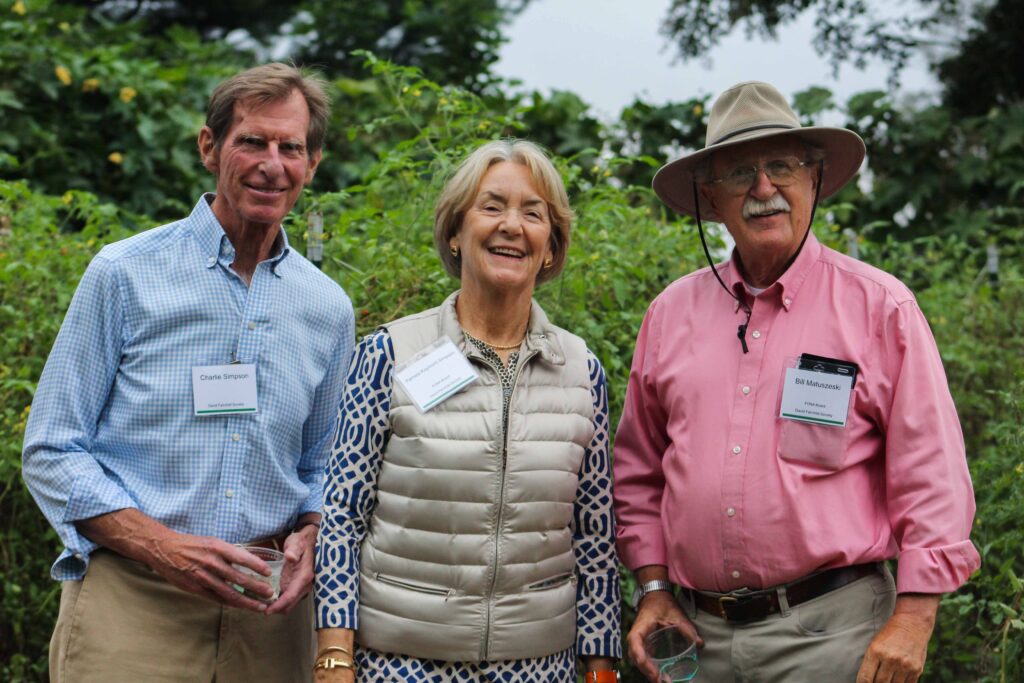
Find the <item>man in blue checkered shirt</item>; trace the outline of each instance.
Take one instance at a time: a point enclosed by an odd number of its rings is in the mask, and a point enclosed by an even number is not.
[[[23,465],[25,482],[65,546],[51,572],[63,585],[60,613],[50,648],[50,681],[308,681],[313,649],[310,589],[322,494],[322,472],[354,339],[353,309],[343,290],[290,247],[282,223],[318,166],[330,106],[319,78],[290,66],[271,63],[233,76],[214,90],[198,143],[204,165],[216,178],[216,193],[202,196],[189,217],[103,248],[84,274],[40,380],[26,432]],[[284,552],[279,586],[264,581],[272,566],[240,546],[259,546]]]

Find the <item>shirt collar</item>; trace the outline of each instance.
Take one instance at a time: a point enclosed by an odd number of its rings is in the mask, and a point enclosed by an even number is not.
[[[544,360],[554,365],[565,365],[565,356],[554,327],[549,321],[545,313],[536,301],[532,299],[530,316],[525,344],[527,350],[536,350]],[[465,337],[459,324],[455,306],[460,290],[457,290],[449,296],[441,306],[439,318],[439,332],[450,337],[465,355],[479,355],[476,349]]]
[[[206,258],[205,265],[209,269],[219,262],[228,268],[235,259],[235,249],[212,210],[212,203],[215,197],[214,193],[205,193],[196,204],[189,218],[193,228],[193,234],[199,243],[201,252]],[[279,228],[273,247],[274,256],[270,258],[271,270],[276,276],[281,277],[280,266],[290,251],[290,245],[284,228]]]
[[[776,296],[784,309],[789,310],[797,299],[799,291],[814,265],[820,258],[822,246],[811,230],[795,260],[777,281],[765,289],[761,296]],[[741,276],[738,262],[739,254],[735,248],[722,277],[733,293],[742,298],[751,296]]]

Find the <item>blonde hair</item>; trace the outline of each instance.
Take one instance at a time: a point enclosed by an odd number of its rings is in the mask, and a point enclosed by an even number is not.
[[[573,217],[562,178],[548,156],[537,144],[523,140],[507,139],[485,143],[466,157],[442,190],[435,208],[434,237],[435,245],[445,270],[458,280],[461,276],[461,258],[451,254],[449,244],[451,239],[459,230],[466,211],[474,199],[483,177],[492,165],[502,162],[516,163],[528,168],[532,179],[547,204],[551,222],[551,266],[541,269],[535,281],[538,285],[553,279],[562,272],[569,246],[571,225]]]

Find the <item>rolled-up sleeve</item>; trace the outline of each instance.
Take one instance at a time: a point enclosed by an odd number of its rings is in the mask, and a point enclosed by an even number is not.
[[[899,305],[887,320],[882,335],[892,387],[892,401],[886,424],[886,489],[889,520],[899,548],[897,586],[898,592],[942,593],[954,590],[963,584],[980,565],[980,557],[969,538],[975,510],[973,490],[966,461],[963,437],[940,357],[928,324],[914,300]]]
[[[656,362],[661,323],[657,298],[647,312],[637,338],[622,416],[616,434],[614,449],[615,493],[615,508],[618,531],[617,548],[624,564],[632,570],[649,565],[667,565],[667,555],[661,520],[661,502],[665,484],[662,468],[662,459],[669,444],[666,428],[666,415],[661,405],[652,380],[657,374]]]
[[[138,505],[127,492],[90,454],[99,418],[106,404],[119,367],[126,330],[116,264],[104,258],[102,252],[92,262],[82,277],[40,379],[26,428],[23,456],[23,476],[33,497],[62,540],[65,549],[52,570],[53,579],[76,580],[85,575],[88,555],[99,546],[78,533],[74,522]]]
[[[317,547],[315,594],[316,628],[358,628],[359,570],[359,552],[376,502],[377,480],[385,446],[390,434],[389,417],[393,377],[394,353],[390,336],[383,330],[362,339],[356,351],[337,413],[336,427],[326,471],[321,529]]]
[[[620,615],[620,592],[617,556],[615,550],[615,528],[612,507],[612,487],[609,445],[609,422],[606,379],[604,371],[596,357],[588,353],[588,367],[592,381],[591,392],[594,403],[594,435],[585,453],[581,468],[574,507],[573,546],[579,577],[577,588],[577,655],[621,658]]]

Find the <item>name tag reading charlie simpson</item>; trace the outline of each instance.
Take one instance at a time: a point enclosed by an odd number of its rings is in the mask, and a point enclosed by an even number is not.
[[[192,368],[192,379],[194,403],[194,414],[198,416],[225,414],[257,413],[257,397],[256,364],[229,364],[212,366],[197,366]]]
[[[477,379],[478,375],[476,371],[450,338],[445,336],[426,347],[409,360],[396,368],[395,377],[420,410],[425,413]]]
[[[780,417],[795,420],[829,426],[842,427],[846,425],[853,378],[849,376],[791,368],[787,368],[780,412]]]

